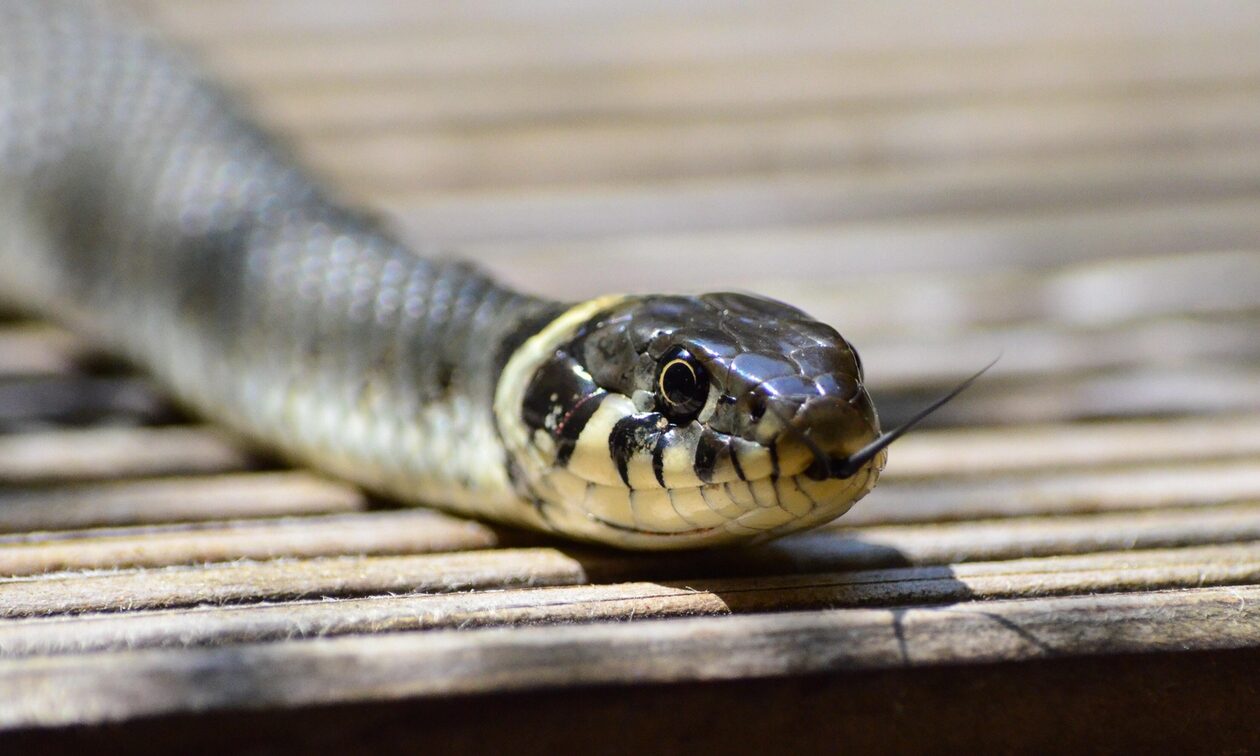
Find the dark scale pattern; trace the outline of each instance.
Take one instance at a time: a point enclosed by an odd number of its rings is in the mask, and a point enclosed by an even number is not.
[[[855,351],[837,332],[789,305],[748,295],[724,293],[694,297],[669,296],[626,299],[589,319],[539,367],[525,399],[525,425],[532,438],[549,437],[557,453],[548,456],[559,469],[570,466],[574,446],[594,411],[589,405],[607,406],[607,395],[625,396],[619,416],[604,417],[598,433],[581,438],[587,449],[610,455],[620,485],[633,489],[670,489],[725,482],[724,500],[732,500],[731,482],[771,484],[771,491],[753,488],[744,492],[758,508],[779,507],[779,479],[804,474],[816,481],[851,478],[857,468],[840,476],[832,471],[879,436],[878,418],[862,384]],[[682,359],[704,395],[679,410],[681,395],[671,397],[665,376]],[[578,478],[605,486],[611,482],[585,465],[577,471]],[[860,479],[853,491],[864,490],[873,477]]]
[[[628,395],[652,386],[660,359],[671,349],[682,348],[692,353],[723,392],[708,425],[715,431],[765,443],[782,430],[784,421],[792,419],[809,401],[826,396],[850,403],[871,428],[879,428],[874,408],[860,382],[860,369],[855,350],[832,328],[781,302],[740,294],[722,293],[691,297],[658,297],[628,302],[589,323],[583,334],[570,348],[582,356],[599,386]],[[702,473],[712,450],[702,447],[702,458],[697,460],[698,475]]]
[[[714,432],[707,428],[700,437],[694,464],[694,468],[698,478],[705,483],[712,482],[715,469],[719,463],[732,460],[731,445],[729,437]]]
[[[119,20],[94,3],[75,0],[5,0],[0,6],[0,218],[10,230],[21,217],[23,234],[0,237],[1,286],[7,295],[89,332],[159,374],[186,402],[297,456],[342,459],[340,471],[369,483],[406,478],[411,461],[372,454],[372,444],[386,444],[430,406],[464,404],[478,410],[467,422],[491,424],[490,399],[506,353],[555,313],[557,306],[507,291],[467,264],[426,260],[410,252],[362,214],[342,208],[323,193],[275,142],[240,116],[233,100],[203,80],[190,65],[127,20]],[[306,428],[285,426],[301,400]],[[438,442],[452,428],[432,428]],[[366,417],[367,431],[351,432]]]
[[[615,425],[609,440],[609,447],[623,482],[629,488],[630,482],[628,467],[630,460],[636,455],[646,451],[654,453],[662,439],[665,430],[662,426],[664,419],[661,415],[654,413],[639,415],[631,415],[624,418]]]

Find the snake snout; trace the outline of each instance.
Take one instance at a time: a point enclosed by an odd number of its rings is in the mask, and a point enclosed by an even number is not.
[[[798,459],[806,474],[819,479],[830,477],[834,462],[849,457],[879,437],[879,429],[869,397],[862,393],[848,401],[834,396],[815,397],[801,403],[788,425],[781,432],[776,442],[781,460]]]

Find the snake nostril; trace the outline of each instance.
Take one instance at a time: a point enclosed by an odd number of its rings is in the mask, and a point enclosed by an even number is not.
[[[753,422],[760,422],[765,415],[768,409],[768,400],[762,394],[754,392],[750,394],[748,401],[748,409],[750,417]]]

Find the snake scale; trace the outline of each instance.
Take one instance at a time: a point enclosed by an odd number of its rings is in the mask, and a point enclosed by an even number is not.
[[[342,206],[191,62],[116,9],[92,0],[0,0],[0,291],[7,299],[65,322],[157,376],[186,406],[285,456],[394,499],[627,548],[663,549],[761,541],[831,521],[874,487],[894,433],[881,435],[857,353],[836,331],[788,305],[748,295],[610,296],[574,304],[552,301],[509,290],[467,263],[416,254],[365,213]]]

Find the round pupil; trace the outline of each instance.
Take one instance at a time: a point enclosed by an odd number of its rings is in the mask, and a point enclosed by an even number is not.
[[[684,404],[693,399],[698,387],[698,381],[695,371],[687,364],[681,360],[676,360],[667,366],[662,377],[662,388],[666,398],[673,404]]]

